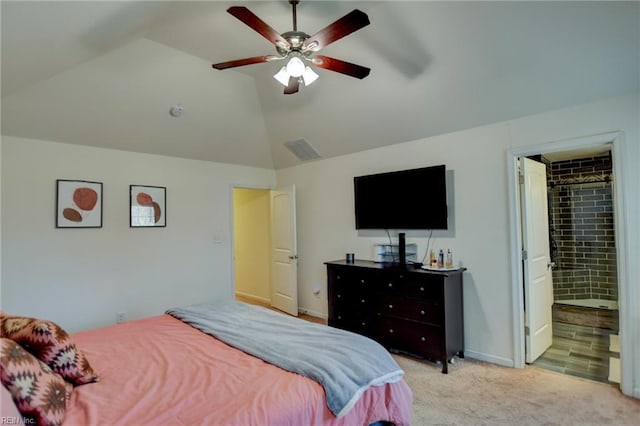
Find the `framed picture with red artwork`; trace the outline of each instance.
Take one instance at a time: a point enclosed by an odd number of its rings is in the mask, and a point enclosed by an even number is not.
[[[56,194],[56,228],[102,228],[102,183],[79,180],[64,180],[60,179],[55,182],[57,187]]]
[[[130,185],[130,227],[166,227],[166,188],[156,186]]]

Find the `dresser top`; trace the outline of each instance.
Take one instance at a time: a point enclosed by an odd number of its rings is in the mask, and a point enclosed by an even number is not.
[[[325,262],[326,265],[347,267],[364,268],[372,269],[409,272],[414,273],[439,274],[448,276],[462,273],[467,269],[463,267],[453,270],[433,270],[431,269],[427,270],[420,268],[415,268],[412,264],[408,264],[404,267],[397,263],[373,262],[375,261],[357,259],[352,262],[348,262],[344,259],[338,260]]]

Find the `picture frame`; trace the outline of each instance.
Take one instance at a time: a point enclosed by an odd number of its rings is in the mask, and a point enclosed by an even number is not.
[[[166,227],[166,187],[142,185],[130,185],[130,227]]]
[[[56,228],[102,228],[103,198],[102,191],[104,185],[100,182],[96,182],[80,180],[72,180],[58,179],[56,182],[56,215],[55,224]]]

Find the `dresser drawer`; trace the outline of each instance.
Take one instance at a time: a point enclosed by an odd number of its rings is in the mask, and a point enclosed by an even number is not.
[[[338,311],[329,321],[328,325],[334,327],[354,332],[370,337],[374,337],[378,327],[376,322],[377,316],[373,314],[353,311]]]
[[[378,287],[379,291],[386,295],[402,295],[405,291],[406,275],[402,273],[399,274],[395,273],[395,274],[388,273],[386,274],[382,274]]]
[[[380,303],[380,311],[381,315],[390,316],[398,318],[408,319],[438,325],[442,323],[441,304],[428,300],[421,300],[407,299],[395,297],[386,299]]]
[[[379,286],[380,278],[378,275],[371,271],[357,269],[341,268],[330,273],[329,280],[337,287],[347,289],[353,292],[360,293],[374,291]]]
[[[437,360],[441,358],[442,350],[442,329],[439,327],[391,318],[380,318],[378,322],[378,331],[380,334],[380,339],[383,344],[391,349],[410,352],[431,360]]]
[[[442,278],[438,277],[423,276],[420,273],[419,278],[413,277],[408,277],[404,283],[403,288],[403,296],[413,298],[436,301],[442,300],[443,294],[443,283]]]
[[[348,309],[353,311],[364,312],[374,311],[377,310],[378,303],[374,294],[359,293],[359,294],[348,291],[344,291],[344,289],[336,289],[334,296],[334,303],[336,310]]]

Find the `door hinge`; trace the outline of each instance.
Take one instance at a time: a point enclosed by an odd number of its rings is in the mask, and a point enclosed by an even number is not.
[[[522,250],[522,260],[527,260],[528,256],[528,254],[527,250]]]
[[[529,326],[525,326],[524,331],[525,336],[529,336],[530,335],[530,331]]]
[[[519,182],[521,185],[524,184],[525,181],[524,176],[525,175],[521,174],[519,176]]]

